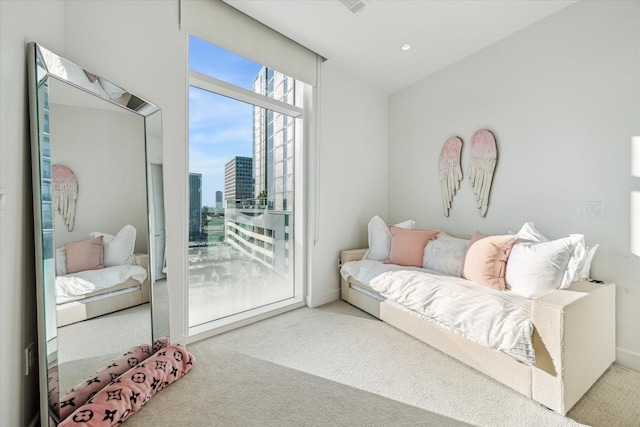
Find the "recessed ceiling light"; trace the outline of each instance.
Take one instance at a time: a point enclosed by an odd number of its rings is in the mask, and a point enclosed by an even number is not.
[[[409,44],[405,44],[400,47],[402,51],[407,51],[411,49],[411,45]]]

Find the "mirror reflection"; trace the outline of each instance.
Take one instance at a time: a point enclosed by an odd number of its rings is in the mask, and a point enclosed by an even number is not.
[[[77,408],[83,389],[99,370],[131,348],[142,344],[153,345],[153,339],[168,335],[168,312],[167,308],[162,163],[161,113],[159,109],[121,88],[32,43],[30,50],[34,62],[31,66],[34,170],[34,205],[36,221],[36,245],[39,258],[38,273],[41,350],[41,377],[46,374],[47,394],[41,401],[49,402],[50,424],[54,425]]]

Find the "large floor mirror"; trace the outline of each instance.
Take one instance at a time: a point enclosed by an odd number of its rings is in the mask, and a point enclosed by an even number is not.
[[[73,392],[98,371],[135,346],[151,345],[160,338],[168,336],[168,299],[166,286],[161,109],[130,92],[34,43],[29,43],[28,50],[31,120],[38,312],[41,408],[41,426],[56,425],[82,403]]]

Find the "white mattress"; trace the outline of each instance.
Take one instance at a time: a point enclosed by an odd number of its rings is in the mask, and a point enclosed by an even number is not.
[[[55,281],[56,289],[56,304],[62,304],[83,298],[86,294],[111,287],[126,282],[130,277],[142,284],[147,276],[147,272],[145,268],[135,265],[119,265],[100,269],[83,271],[71,274],[57,276]]]
[[[402,267],[371,260],[364,260],[345,263],[340,271],[344,278],[351,276],[374,289],[388,302],[408,310],[424,319],[482,345],[501,351],[528,365],[535,365],[535,354],[532,341],[533,325],[531,321],[531,301],[508,291],[496,291],[461,278],[441,275],[428,270],[412,267]],[[363,288],[354,288],[362,293]]]
[[[56,306],[57,309],[64,309],[69,307],[76,306],[108,298],[115,296],[129,293],[137,291],[141,289],[141,286],[135,286],[111,292],[90,297],[81,300],[68,302],[68,303],[61,304]]]

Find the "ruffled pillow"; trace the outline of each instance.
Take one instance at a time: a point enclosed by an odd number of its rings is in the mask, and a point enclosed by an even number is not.
[[[512,248],[516,240],[516,235],[502,235],[490,236],[476,231],[469,243],[466,252],[463,267],[463,277],[478,284],[498,290],[505,290],[506,286],[505,276],[507,261]]]

